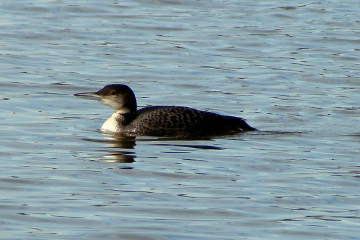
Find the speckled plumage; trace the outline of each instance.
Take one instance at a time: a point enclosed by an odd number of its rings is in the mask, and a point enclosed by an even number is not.
[[[134,135],[153,136],[158,136],[184,138],[207,137],[218,135],[232,134],[247,131],[257,130],[248,125],[242,118],[221,115],[214,113],[198,110],[186,107],[174,106],[162,106],[148,107],[138,110],[137,109],[135,96],[130,88],[126,85],[115,84],[108,85],[99,91],[91,94],[99,97],[99,101],[111,107],[115,110],[114,114],[102,125],[102,131]],[[84,94],[78,94],[75,96],[90,96],[86,93]]]

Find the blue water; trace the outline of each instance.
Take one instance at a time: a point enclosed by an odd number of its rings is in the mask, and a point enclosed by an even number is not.
[[[358,239],[360,232],[360,166],[359,162],[360,124],[360,23],[358,19],[360,5],[355,1],[302,2],[298,1],[90,1],[25,1],[0,1],[0,95],[2,127],[0,131],[0,239],[322,239]],[[98,103],[73,97],[74,93],[97,90],[110,83],[128,84],[134,91],[140,107],[151,105],[180,105],[245,118],[248,123],[262,131],[206,140],[172,141],[150,137],[123,139],[101,133],[97,130],[111,114],[111,109]]]

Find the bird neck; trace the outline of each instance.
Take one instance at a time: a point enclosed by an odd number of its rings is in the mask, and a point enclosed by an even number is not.
[[[136,114],[137,108],[137,102],[134,94],[132,93],[134,92],[130,92],[126,94],[128,95],[123,96],[124,98],[122,102],[122,105],[120,109],[115,109],[115,113],[117,111],[122,114],[128,115],[129,114],[131,115]]]
[[[131,122],[136,116],[136,112],[135,114],[123,113],[120,111],[115,111],[110,118],[105,121],[101,128],[102,131],[109,132],[121,132],[127,125],[131,123]]]
[[[114,112],[111,118],[115,118],[118,123],[124,126],[128,125],[136,116],[136,111],[134,112],[118,110]]]

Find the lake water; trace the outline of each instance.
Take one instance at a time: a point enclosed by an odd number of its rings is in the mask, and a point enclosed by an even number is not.
[[[0,95],[2,127],[0,131],[0,239],[257,239],[360,239],[360,23],[359,18],[360,6],[357,1],[317,1],[305,3],[301,1],[214,1],[176,0],[98,1],[25,0],[0,2]],[[73,93],[95,91],[110,83],[127,84],[135,91],[140,107],[151,105],[181,105],[245,118],[251,126],[258,128],[259,132],[214,138],[210,140],[170,140],[148,137],[121,139],[100,133],[98,129],[111,114],[111,109],[98,103],[74,97]]]

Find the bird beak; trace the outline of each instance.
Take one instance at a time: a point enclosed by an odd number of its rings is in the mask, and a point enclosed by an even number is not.
[[[92,100],[101,100],[101,97],[100,96],[95,93],[97,92],[89,92],[87,93],[80,93],[74,94],[74,96],[87,99]]]

